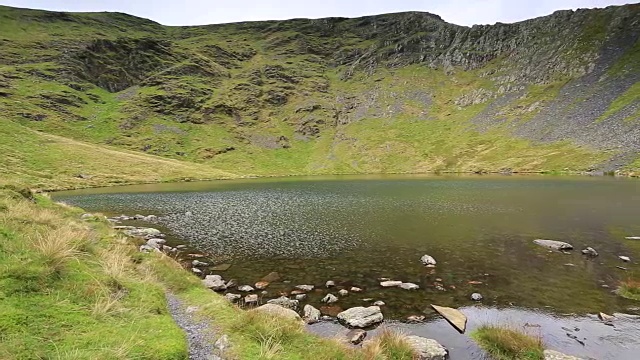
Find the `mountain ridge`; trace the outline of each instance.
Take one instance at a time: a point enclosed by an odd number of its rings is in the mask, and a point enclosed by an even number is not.
[[[462,26],[450,24],[431,13],[407,12],[351,18],[298,19],[190,26],[164,26],[152,21],[118,13],[56,13],[0,7],[0,46],[7,50],[0,57],[0,100],[7,119],[36,130],[101,144],[107,144],[248,174],[265,175],[377,172],[486,171],[536,171],[591,170],[635,172],[640,165],[640,43],[640,4],[595,9],[564,10],[542,17],[509,24]]]

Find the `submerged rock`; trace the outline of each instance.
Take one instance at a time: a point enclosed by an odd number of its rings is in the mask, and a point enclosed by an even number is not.
[[[416,356],[416,359],[423,360],[444,360],[448,358],[448,350],[443,346],[435,340],[413,335],[405,337],[406,341],[410,344]]]
[[[379,323],[383,321],[383,316],[379,307],[377,306],[371,306],[369,307],[354,307],[339,313],[337,316],[339,322],[345,325],[356,328],[365,328]]]
[[[537,245],[551,249],[560,251],[567,250],[572,250],[573,246],[570,244],[565,242],[552,240],[538,239],[537,239],[533,241]]]
[[[317,323],[319,321],[321,314],[320,310],[319,310],[311,305],[308,304],[304,306],[303,311],[303,317],[306,323],[309,324]]]
[[[582,254],[592,257],[596,257],[598,256],[598,252],[593,248],[592,247],[588,247],[582,250]]]
[[[364,290],[358,287],[351,287],[350,290],[351,292],[355,292],[358,293],[363,291]]]
[[[285,308],[293,310],[297,310],[299,304],[299,300],[292,300],[285,296],[281,296],[281,297],[267,301],[267,304],[273,304],[284,307]]]
[[[346,336],[348,340],[351,344],[356,345],[360,343],[364,340],[367,335],[367,332],[361,329],[354,329],[349,331],[346,335]]]
[[[625,237],[625,239],[630,240],[640,240],[640,236],[627,236],[629,237]]]
[[[441,315],[455,328],[461,333],[464,333],[466,329],[467,317],[462,313],[458,310],[453,308],[448,307],[444,307],[432,304],[431,307],[437,312]]]
[[[551,350],[544,350],[543,355],[544,353],[544,360],[584,360],[581,358],[564,354],[557,351]]]
[[[431,256],[426,254],[422,256],[420,260],[421,261],[423,265],[431,265],[435,266],[436,264],[436,260]]]
[[[474,301],[480,301],[484,298],[483,297],[480,293],[475,293],[471,294],[471,299]]]
[[[265,282],[269,283],[279,281],[280,279],[280,274],[276,272],[272,272],[268,274],[261,279],[260,280],[261,282]]]

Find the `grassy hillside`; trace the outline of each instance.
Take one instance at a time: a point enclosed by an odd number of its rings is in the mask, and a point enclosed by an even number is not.
[[[118,13],[60,13],[0,7],[0,106],[2,119],[15,144],[35,142],[25,128],[80,141],[205,165],[182,165],[166,176],[163,169],[154,180],[184,177],[220,177],[226,172],[261,175],[378,172],[489,171],[638,170],[640,145],[638,48],[640,5],[593,10],[567,11],[519,23],[468,28],[446,23],[435,15],[424,13],[391,14],[354,19],[289,20],[188,27],[168,27],[146,20]],[[15,164],[1,164],[18,173]]]

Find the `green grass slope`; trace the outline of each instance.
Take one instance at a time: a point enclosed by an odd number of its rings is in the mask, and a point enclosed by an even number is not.
[[[291,20],[188,27],[165,27],[151,21],[117,13],[60,13],[0,7],[0,106],[7,133],[23,127],[76,140],[206,165],[192,167],[258,175],[450,171],[579,171],[607,167],[608,160],[616,157],[615,169],[637,170],[639,142],[634,135],[640,130],[638,120],[637,28],[640,6],[628,6],[560,13],[520,23],[468,28],[446,23],[435,15],[424,13],[400,13],[352,19]],[[578,82],[607,70],[598,82],[578,97],[560,98]],[[584,105],[597,102],[597,109],[580,112]],[[535,132],[526,128],[533,120]]]

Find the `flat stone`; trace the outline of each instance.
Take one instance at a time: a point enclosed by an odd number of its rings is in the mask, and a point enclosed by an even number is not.
[[[259,298],[257,294],[250,294],[246,296],[245,295],[244,302],[247,303],[251,304],[253,303],[257,303]]]
[[[254,284],[255,288],[261,290],[265,289],[269,286],[269,282],[264,281],[260,281]]]
[[[537,239],[533,241],[533,242],[538,245],[547,248],[560,251],[565,250],[572,250],[573,246],[570,244],[565,242],[552,240],[541,239]]]
[[[407,316],[407,321],[413,323],[422,322],[426,320],[426,316],[422,315],[412,315],[408,317]]]
[[[436,260],[431,256],[426,254],[422,256],[420,260],[421,261],[423,265],[428,265],[435,266],[436,264]]]
[[[630,240],[640,240],[640,236],[628,236],[630,237],[625,237],[625,239]]]
[[[298,314],[294,311],[276,304],[271,303],[267,303],[251,311],[264,312],[271,315],[285,318],[298,321],[302,320]]]
[[[462,313],[458,310],[453,308],[448,307],[444,307],[432,304],[431,305],[432,308],[441,315],[455,328],[461,333],[464,333],[466,329],[467,317]]]
[[[262,282],[266,282],[269,283],[279,281],[280,279],[281,278],[279,273],[275,272],[271,272],[259,280]]]
[[[351,287],[350,290],[351,292],[355,292],[358,293],[363,291],[364,290],[358,287]]]
[[[304,306],[303,311],[303,317],[306,323],[309,324],[317,323],[319,321],[321,314],[320,310],[319,310],[311,305],[308,304]]]
[[[371,306],[369,307],[353,307],[338,314],[337,318],[339,322],[345,325],[356,328],[365,328],[379,323],[383,321],[383,316],[379,307],[377,306]]]
[[[238,287],[238,291],[245,292],[249,292],[254,291],[254,288],[248,285],[242,285]]]
[[[307,298],[307,295],[305,294],[297,294],[296,296],[295,294],[295,299],[299,301],[301,301]]]
[[[443,346],[435,340],[413,335],[404,337],[413,349],[416,356],[415,359],[424,360],[444,360],[448,358],[448,350]]]
[[[551,350],[544,350],[543,355],[544,353],[544,360],[584,360],[581,358],[564,354],[557,351]]]
[[[192,261],[192,266],[195,267],[204,267],[209,266],[209,263],[203,262],[196,259]]]
[[[631,261],[630,257],[626,256],[618,256],[619,259],[625,262],[629,262]]]
[[[380,282],[380,286],[385,287],[398,287],[402,285],[402,283],[403,282],[399,281],[387,280],[389,281],[384,281]]]
[[[221,264],[211,267],[212,272],[213,271],[224,271],[228,270],[231,266],[231,264]]]
[[[406,290],[415,290],[419,289],[419,285],[412,283],[402,283],[399,287]]]
[[[360,343],[364,340],[367,335],[367,331],[360,329],[353,329],[348,332],[346,336],[348,340],[351,344],[356,345]]]
[[[591,247],[587,247],[581,251],[582,253],[583,254],[592,257],[594,257],[598,256],[598,252],[593,248]]]
[[[197,268],[192,268],[191,270],[194,274],[201,275],[203,273],[202,270],[201,270]]]

